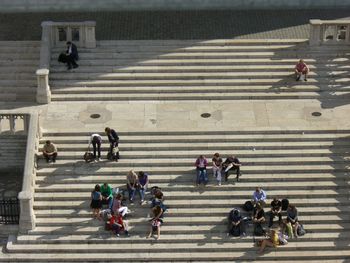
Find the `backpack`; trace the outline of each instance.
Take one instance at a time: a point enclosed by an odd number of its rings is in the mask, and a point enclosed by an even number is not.
[[[288,209],[289,201],[288,199],[282,199],[281,202],[282,207],[282,211],[286,211]]]
[[[254,231],[254,235],[258,236],[262,236],[265,235],[265,230],[263,228],[261,224],[257,224],[255,227]]]
[[[297,228],[297,232],[298,236],[302,236],[306,234],[306,232],[302,224],[299,224]]]
[[[83,159],[84,159],[86,163],[89,163],[93,161],[94,160],[94,156],[92,152],[88,151],[83,155]]]
[[[252,211],[254,208],[253,203],[250,201],[246,201],[244,205],[243,204],[243,209],[248,212]]]

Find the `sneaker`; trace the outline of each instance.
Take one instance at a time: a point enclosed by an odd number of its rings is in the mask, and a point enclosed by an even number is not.
[[[221,182],[220,183],[219,181],[218,186],[221,186]]]
[[[100,158],[96,159],[99,161],[102,161],[102,159]]]
[[[117,232],[116,237],[120,237],[120,234],[118,233]]]

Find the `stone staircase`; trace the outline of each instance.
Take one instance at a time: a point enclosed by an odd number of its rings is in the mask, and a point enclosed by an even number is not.
[[[287,131],[268,130],[264,131],[156,132],[120,132],[121,160],[117,163],[104,160],[97,163],[86,164],[82,159],[89,137],[89,133],[53,132],[45,133],[41,143],[48,139],[58,144],[59,158],[55,164],[48,164],[40,159],[36,181],[34,210],[37,220],[37,227],[29,233],[10,238],[0,260],[7,262],[108,262],[116,260],[123,262],[242,262],[250,261],[263,262],[277,261],[282,262],[344,262],[350,259],[349,239],[350,227],[349,175],[350,141],[350,130],[331,130]],[[114,187],[124,187],[126,174],[131,169],[150,172],[150,186],[158,185],[163,189],[169,210],[166,214],[160,241],[147,240],[149,205],[129,204],[132,214],[129,220],[131,237],[116,237],[105,231],[102,223],[92,219],[89,207],[90,193],[96,183],[108,182]],[[286,197],[299,208],[301,222],[309,233],[273,250],[269,247],[263,255],[257,255],[250,225],[245,238],[226,237],[226,216],[232,207],[238,207],[250,198],[256,186],[262,186],[267,192],[269,202],[273,196]],[[211,172],[209,186],[197,188],[194,184],[195,172],[193,164],[198,154],[205,154],[209,159],[215,151],[224,156],[235,153],[243,164],[241,181],[236,183],[233,177],[221,186],[217,186]],[[104,137],[103,150],[104,155],[108,146]]]
[[[8,169],[12,167],[19,167],[23,168],[24,164],[25,154],[26,149],[27,137],[26,135],[5,135],[1,134],[0,137],[1,152],[0,153],[0,169]]]
[[[36,89],[37,85],[35,72],[38,68],[40,56],[40,41],[0,41],[0,102],[5,102],[14,101],[18,102],[23,101],[35,101]]]
[[[309,47],[307,40],[300,39],[242,40],[200,40],[104,41],[98,41],[96,49],[79,48],[80,54],[79,68],[68,72],[63,65],[57,62],[57,57],[62,50],[54,48],[51,65],[50,84],[53,101],[144,101],[225,100],[256,99],[331,99],[339,96],[343,96],[349,92],[349,68],[347,56],[348,47]],[[308,82],[294,80],[294,67],[299,58],[304,58],[311,70]]]

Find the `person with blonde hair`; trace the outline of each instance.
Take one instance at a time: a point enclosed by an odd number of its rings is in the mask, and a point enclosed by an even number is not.
[[[260,249],[256,252],[259,254],[263,253],[264,249],[268,246],[269,247],[277,247],[279,244],[279,238],[278,231],[275,229],[270,229],[269,238],[262,240],[259,245],[260,245]]]
[[[132,204],[133,203],[134,197],[136,192],[138,179],[137,175],[134,170],[130,170],[127,175],[126,180],[127,178],[127,185],[129,200]]]

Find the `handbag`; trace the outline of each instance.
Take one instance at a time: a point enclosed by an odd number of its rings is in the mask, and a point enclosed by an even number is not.
[[[94,156],[93,154],[90,150],[90,143],[89,143],[87,151],[84,153],[83,158],[87,164],[88,163],[89,163],[93,161],[94,160]]]

